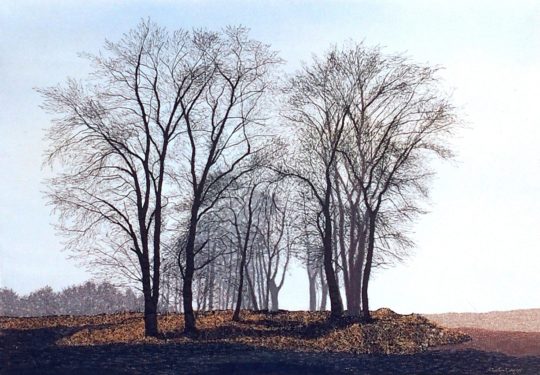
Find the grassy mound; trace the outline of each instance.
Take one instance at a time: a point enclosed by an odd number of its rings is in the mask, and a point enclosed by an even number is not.
[[[127,313],[92,316],[68,316],[29,318],[0,318],[0,329],[16,329],[61,328],[66,330],[66,335],[57,343],[61,345],[98,345],[114,343],[139,343],[155,344],[196,342],[239,343],[264,348],[303,351],[318,351],[364,353],[405,354],[420,352],[430,347],[467,341],[470,337],[457,331],[443,328],[418,315],[399,315],[388,309],[380,309],[373,312],[373,322],[366,324],[353,317],[345,317],[338,321],[330,321],[328,312],[281,311],[273,313],[242,311],[242,322],[231,322],[232,311],[199,312],[198,317],[199,335],[195,338],[182,335],[183,319],[182,314],[170,314],[159,316],[159,322],[162,336],[158,338],[145,338],[143,320],[140,313]]]

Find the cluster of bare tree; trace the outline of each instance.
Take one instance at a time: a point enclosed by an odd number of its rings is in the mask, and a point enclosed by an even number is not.
[[[280,173],[296,178],[307,187],[315,202],[311,215],[322,244],[323,264],[333,316],[342,315],[343,307],[336,270],[341,271],[349,313],[358,314],[361,306],[363,317],[370,320],[368,288],[372,267],[387,261],[389,257],[401,257],[403,251],[412,245],[406,234],[406,224],[422,211],[418,204],[418,198],[427,195],[425,183],[431,172],[428,166],[431,154],[445,158],[451,155],[445,139],[451,132],[455,122],[451,106],[437,87],[436,69],[410,63],[402,56],[386,56],[377,49],[370,49],[360,44],[330,51],[321,59],[315,59],[291,80],[285,116],[294,127],[298,144],[293,151],[295,160],[279,167]]]
[[[145,334],[157,335],[157,307],[184,312],[186,333],[196,331],[195,309],[234,309],[233,319],[240,319],[240,308],[276,310],[288,267],[294,257],[305,264],[310,284],[310,309],[325,308],[328,295],[332,318],[344,314],[341,291],[345,291],[348,312],[369,319],[368,287],[372,269],[402,257],[413,242],[407,237],[408,224],[421,211],[420,202],[427,193],[426,182],[431,174],[430,156],[449,157],[445,139],[455,125],[452,109],[438,86],[437,69],[418,65],[399,55],[384,55],[379,49],[357,44],[332,49],[287,80],[280,79],[276,71],[283,62],[269,46],[249,38],[246,28],[230,27],[218,32],[195,30],[170,32],[145,21],[117,42],[107,42],[104,53],[89,57],[96,69],[89,80],[40,90],[45,99],[44,108],[57,115],[48,133],[50,144],[48,163],[62,167],[50,183],[49,198],[60,215],[60,231],[68,236],[66,244],[95,270],[116,276],[116,281],[136,281],[144,296]]]
[[[0,316],[37,316],[60,315],[92,315],[104,313],[111,313],[125,311],[142,311],[143,301],[141,297],[128,288],[122,290],[106,282],[99,283],[87,282],[83,284],[68,287],[59,292],[54,292],[51,287],[43,287],[24,296],[20,296],[12,290],[7,288],[0,289]]]
[[[250,172],[230,186],[213,208],[199,223],[199,235],[196,241],[197,255],[195,269],[198,274],[193,287],[194,301],[198,310],[235,309],[235,319],[239,319],[240,306],[251,309],[276,311],[279,307],[278,295],[284,284],[286,273],[292,258],[300,251],[298,217],[295,209],[294,190],[283,183],[277,174]],[[163,274],[163,298],[173,311],[182,311],[176,298],[178,291],[182,290],[185,277],[185,243],[188,234],[184,233],[167,254]]]

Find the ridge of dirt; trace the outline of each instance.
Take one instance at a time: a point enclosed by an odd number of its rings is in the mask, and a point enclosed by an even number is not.
[[[242,311],[242,322],[231,322],[232,311],[199,312],[198,317],[199,336],[195,338],[182,336],[183,320],[182,314],[167,314],[159,317],[162,338],[145,338],[142,313],[125,313],[91,316],[57,316],[33,318],[0,318],[0,329],[32,330],[37,329],[56,328],[62,331],[64,335],[55,342],[62,346],[86,346],[116,344],[220,343],[225,344],[239,344],[269,349],[278,349],[313,352],[339,352],[375,354],[410,354],[424,351],[431,347],[468,341],[469,337],[458,331],[441,327],[420,315],[400,315],[389,309],[380,309],[373,312],[374,321],[370,323],[363,323],[357,319],[346,317],[339,321],[330,321],[328,312],[283,311],[272,313]]]

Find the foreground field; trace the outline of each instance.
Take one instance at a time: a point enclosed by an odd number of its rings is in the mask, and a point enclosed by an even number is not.
[[[187,338],[180,334],[181,315],[164,315],[160,321],[164,336],[158,339],[145,339],[142,334],[141,314],[121,314],[80,317],[0,318],[0,373],[21,374],[105,373],[112,374],[171,374],[175,373],[256,374],[303,374],[350,373],[383,374],[498,374],[503,373],[540,374],[540,357],[519,358],[476,350],[425,350],[433,347],[462,341],[467,337],[457,331],[440,328],[419,315],[401,316],[384,309],[374,312],[375,322],[367,325],[350,320],[328,325],[325,313],[283,312],[276,314],[245,313],[243,323],[229,322],[230,312],[205,313],[199,317],[201,332],[198,338]]]

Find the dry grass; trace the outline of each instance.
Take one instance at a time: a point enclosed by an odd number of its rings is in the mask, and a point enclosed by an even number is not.
[[[198,314],[199,335],[195,338],[183,336],[183,316],[178,314],[165,315],[159,316],[159,326],[163,336],[159,338],[145,338],[142,314],[127,313],[91,316],[60,316],[33,318],[0,318],[0,329],[66,328],[70,332],[57,343],[61,345],[98,345],[116,343],[144,343],[161,344],[165,343],[206,342],[238,343],[274,349],[363,353],[397,353],[402,354],[419,352],[431,347],[467,341],[468,337],[460,332],[443,328],[418,315],[399,315],[388,309],[379,309],[373,313],[374,321],[369,324],[363,324],[352,318],[346,318],[337,322],[328,321],[328,313],[322,312],[281,311],[277,313],[263,313],[243,311],[242,322],[231,322],[231,311],[204,312]]]

